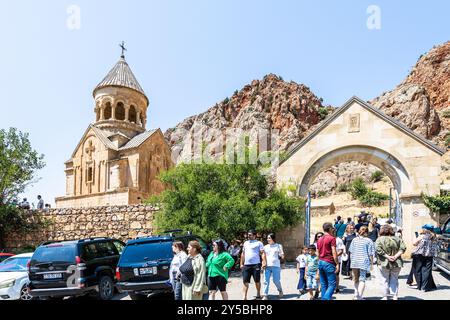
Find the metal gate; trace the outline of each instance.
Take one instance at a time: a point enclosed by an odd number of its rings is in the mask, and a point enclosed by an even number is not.
[[[305,236],[304,243],[306,247],[310,245],[310,237],[311,217],[311,193],[309,192],[307,197],[305,215]]]
[[[390,200],[389,198],[390,209],[389,216],[398,227],[402,227],[403,214],[402,209],[401,203],[398,192],[396,189],[391,188],[390,193]],[[394,202],[393,196],[393,192],[395,196],[395,200]]]
[[[399,191],[395,190],[396,199],[395,212],[395,217],[394,219],[395,223],[398,227],[402,227],[402,208],[398,192]]]

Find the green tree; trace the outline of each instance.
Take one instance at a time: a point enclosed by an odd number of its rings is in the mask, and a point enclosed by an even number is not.
[[[273,231],[275,232],[299,222],[303,218],[304,204],[303,199],[289,197],[284,190],[269,191],[267,179],[260,172],[256,165],[242,164],[238,165],[216,164],[182,164],[162,174],[160,179],[170,187],[160,195],[151,199],[149,203],[160,203],[161,211],[156,214],[156,228],[161,232],[168,229],[182,229],[191,231],[209,240],[219,236],[231,240],[250,228],[254,228],[262,232]]]
[[[11,203],[20,193],[24,192],[26,187],[35,181],[35,175],[36,171],[44,167],[43,156],[33,149],[29,140],[28,134],[21,132],[14,128],[7,130],[0,130],[0,246],[3,246],[5,235],[10,232],[26,232],[42,224],[39,218],[35,218],[28,213],[18,208]]]
[[[429,196],[425,194],[421,194],[424,201],[424,203],[432,212],[437,213],[449,213],[450,211],[450,194],[443,192],[442,191],[440,196]]]
[[[384,177],[385,176],[384,172],[383,172],[379,170],[378,170],[374,172],[373,172],[371,176],[371,181],[373,182],[377,182],[381,181]]]

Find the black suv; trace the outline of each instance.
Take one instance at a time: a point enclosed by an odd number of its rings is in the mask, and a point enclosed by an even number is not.
[[[44,298],[63,298],[69,296],[80,296],[88,294],[95,294],[100,300],[108,300],[112,298],[114,294],[115,272],[116,267],[125,244],[119,240],[107,238],[90,238],[86,239],[73,241],[47,242],[38,247],[34,253],[29,264],[30,293],[33,297]]]
[[[139,238],[128,241],[118,264],[116,271],[117,284],[116,285],[120,292],[127,292],[132,300],[139,300],[156,293],[167,293],[172,292],[172,288],[169,282],[169,274],[170,266],[173,256],[172,245],[174,241],[182,241],[186,248],[190,241],[195,240],[199,242],[202,247],[202,256],[206,259],[210,252],[210,247],[200,238],[189,233],[185,235],[176,235],[172,234],[168,235]]]

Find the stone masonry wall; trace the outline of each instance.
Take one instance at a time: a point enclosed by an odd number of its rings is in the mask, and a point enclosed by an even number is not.
[[[21,235],[13,234],[7,236],[5,243],[5,247],[11,249],[18,249],[30,246],[37,246],[44,241],[67,240],[72,240],[93,237],[110,237],[119,239],[123,241],[134,238],[138,236],[150,235],[153,230],[154,213],[160,209],[151,206],[141,205],[131,205],[127,206],[120,206],[98,207],[75,209],[52,209],[47,212],[34,212],[50,222],[49,226],[44,230]]]

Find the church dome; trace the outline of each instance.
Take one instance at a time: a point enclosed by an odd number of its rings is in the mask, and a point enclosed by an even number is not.
[[[119,87],[128,88],[136,91],[144,95],[148,102],[148,99],[144,91],[131,70],[123,55],[122,55],[120,59],[116,64],[109,72],[106,76],[96,87],[93,92],[94,97],[98,90],[107,87]]]

